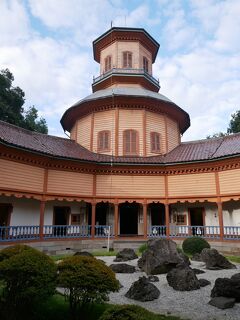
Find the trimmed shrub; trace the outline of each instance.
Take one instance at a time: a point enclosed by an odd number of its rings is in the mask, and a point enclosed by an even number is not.
[[[65,292],[66,296],[69,300],[71,309],[74,313],[78,305],[87,303],[96,302],[100,303],[107,300],[107,295],[112,291],[117,291],[119,288],[119,283],[116,279],[115,274],[112,270],[101,261],[94,258],[82,256],[74,256],[67,258],[58,265],[59,274],[58,279],[59,285],[65,288]]]
[[[196,253],[201,253],[201,251],[205,248],[210,248],[210,246],[208,242],[204,239],[200,237],[191,237],[184,240],[182,246],[184,253],[191,255],[195,254]]]
[[[3,249],[7,251],[7,258],[0,262],[0,278],[3,282],[3,297],[6,303],[5,308],[11,313],[12,309],[15,313],[25,309],[31,309],[37,303],[43,301],[55,293],[56,283],[56,265],[48,256],[43,253],[31,248],[29,250],[26,245],[19,248],[19,245],[8,249]]]
[[[167,316],[165,319],[165,316],[157,315],[139,306],[133,305],[128,305],[116,306],[116,305],[107,309],[102,315],[99,319],[100,320],[154,320],[167,319]],[[170,318],[173,319],[175,318]]]
[[[10,246],[5,248],[0,251],[0,262],[6,259],[8,259],[17,254],[21,253],[21,252],[30,250],[33,251],[37,252],[39,251],[35,249],[26,245],[18,244],[19,245]]]

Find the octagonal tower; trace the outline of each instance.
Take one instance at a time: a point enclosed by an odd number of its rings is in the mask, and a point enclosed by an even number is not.
[[[132,28],[118,28],[114,27],[95,40],[93,44],[94,59],[100,64],[100,75],[94,79],[92,84],[93,94],[76,103],[65,112],[61,120],[62,127],[70,133],[71,139],[93,152],[107,154],[114,156],[143,157],[161,155],[168,153],[180,144],[180,137],[190,125],[189,115],[166,97],[158,93],[160,87],[158,82],[152,75],[152,65],[155,61],[159,45],[144,29]]]

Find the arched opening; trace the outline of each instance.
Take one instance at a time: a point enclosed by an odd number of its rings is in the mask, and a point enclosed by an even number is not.
[[[151,203],[148,208],[149,208],[151,224],[153,226],[161,226],[165,225],[165,208],[164,204],[160,203]]]
[[[138,235],[138,224],[140,209],[140,205],[137,203],[130,203],[126,202],[119,205],[120,223],[120,236],[131,236]]]

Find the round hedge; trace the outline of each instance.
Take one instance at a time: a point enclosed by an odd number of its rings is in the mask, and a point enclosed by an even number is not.
[[[99,319],[100,320],[155,320],[159,319],[159,316],[139,306],[133,305],[125,305],[119,306],[115,305],[107,309],[102,315]]]
[[[8,259],[15,255],[23,252],[24,251],[32,251],[37,252],[39,251],[29,246],[21,244],[19,244],[17,245],[10,246],[5,248],[0,251],[0,262],[6,259]]]
[[[200,237],[191,237],[184,240],[182,246],[184,253],[192,255],[197,253],[201,253],[201,251],[205,248],[210,248],[210,246],[208,242],[204,239]]]
[[[64,287],[66,291],[66,294],[69,299],[71,309],[75,309],[77,305],[84,303],[97,302],[101,302],[107,299],[107,294],[113,291],[117,291],[119,288],[119,282],[116,278],[115,274],[104,262],[93,257],[79,256],[74,256],[64,259],[58,266],[59,273],[58,278],[59,286]]]

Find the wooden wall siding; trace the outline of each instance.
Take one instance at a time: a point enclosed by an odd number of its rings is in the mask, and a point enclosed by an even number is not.
[[[0,187],[3,189],[8,188],[13,189],[41,192],[43,191],[44,169],[37,167],[11,161],[0,159]]]
[[[90,145],[91,127],[91,115],[89,115],[77,121],[76,124],[78,129],[77,134],[77,142],[84,147],[88,149],[90,149]]]
[[[187,197],[193,195],[214,195],[216,194],[216,190],[215,177],[214,173],[204,173],[200,174],[196,174],[169,176],[168,179],[168,188],[169,196],[185,196]]]
[[[93,184],[93,175],[89,174],[84,174],[73,172],[62,171],[56,170],[49,170],[48,177],[48,181],[47,192],[56,194],[64,194],[85,195],[92,196]]]
[[[160,140],[161,153],[166,153],[166,145],[165,141],[166,137],[164,120],[164,116],[159,114],[156,114],[152,112],[146,112],[146,119],[147,117],[146,124],[146,144],[147,156],[157,155],[155,154],[157,153],[151,153],[151,142],[150,133],[152,132],[156,132],[160,133],[161,142]]]
[[[169,152],[179,145],[179,131],[178,124],[174,121],[171,119],[167,117],[166,120],[167,120],[167,124],[168,140],[168,152]]]
[[[109,46],[103,49],[100,54],[100,72],[102,75],[105,71],[105,58],[110,55],[112,58],[112,67],[116,67],[117,65],[117,41]]]
[[[149,65],[149,71],[148,71],[151,75],[152,73],[152,56],[151,52],[146,49],[145,47],[140,44],[139,47],[140,64],[140,68],[143,68],[143,57],[146,57],[148,59]]]
[[[220,191],[221,194],[239,194],[240,192],[240,169],[234,169],[236,170],[231,170],[220,172],[219,173]]]
[[[123,155],[123,131],[129,129],[133,129],[138,131],[139,137],[139,155],[142,156],[143,154],[143,133],[142,124],[143,114],[144,110],[128,110],[120,109],[119,112],[119,156]]]
[[[70,133],[70,138],[71,140],[75,140],[76,142],[77,134],[77,124],[76,122],[72,129]]]
[[[110,110],[108,111],[104,111],[95,113],[94,118],[94,125],[93,144],[93,152],[97,152],[98,132],[105,130],[107,130],[111,132],[111,146],[110,144],[111,150],[112,151],[103,153],[112,155],[112,152],[115,152],[115,110]]]
[[[97,175],[96,186],[96,196],[115,196],[122,197],[120,196],[129,197],[165,197],[164,177],[160,176],[137,176],[107,175]]]

